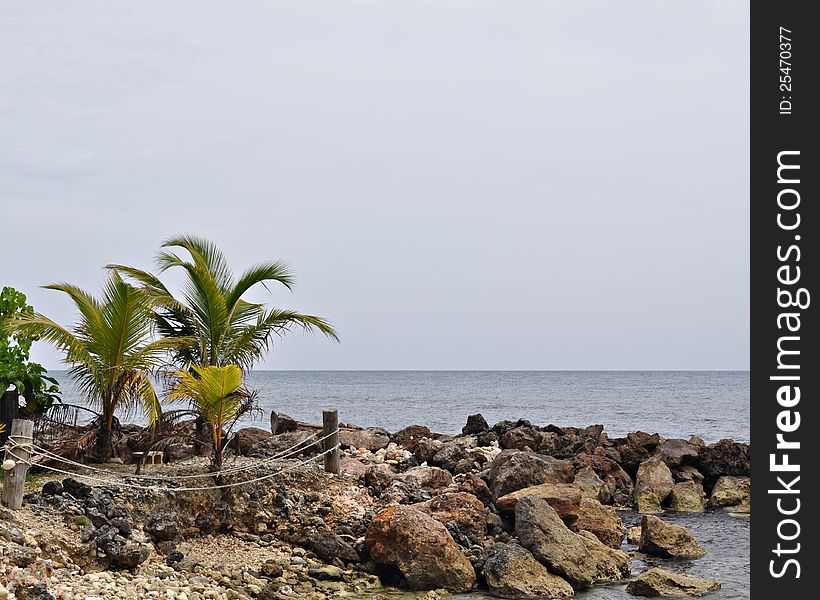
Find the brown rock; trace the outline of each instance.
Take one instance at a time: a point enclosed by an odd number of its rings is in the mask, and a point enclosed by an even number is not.
[[[703,512],[706,506],[706,497],[702,485],[693,481],[684,481],[675,484],[667,500],[667,506],[672,510],[683,512]]]
[[[412,489],[429,491],[433,490],[437,490],[448,487],[452,482],[452,477],[448,471],[437,467],[423,466],[414,467],[395,477],[394,479],[402,482]]]
[[[483,572],[489,589],[493,595],[506,598],[567,598],[573,596],[574,592],[570,584],[560,577],[551,573],[526,550],[520,546],[512,544],[494,544],[488,553]]]
[[[622,541],[626,532],[626,527],[614,508],[603,505],[595,499],[585,498],[581,502],[577,520],[569,527],[575,532],[588,531],[593,534],[604,544],[612,548],[620,549]]]
[[[390,434],[382,428],[378,427],[372,427],[368,428],[352,430],[348,429],[339,430],[339,441],[341,445],[359,449],[363,448],[373,452],[387,447],[390,442]]]
[[[658,458],[651,458],[640,464],[637,474],[634,493],[636,509],[643,513],[662,512],[661,505],[674,488],[674,481],[669,467]]]
[[[692,559],[699,558],[705,555],[706,551],[685,527],[667,523],[652,515],[644,515],[641,524],[641,535],[639,550],[646,553],[667,558],[679,558]]]
[[[233,441],[234,448],[238,449],[239,454],[246,457],[251,448],[256,444],[268,438],[272,435],[269,431],[254,427],[249,427],[238,430]]]
[[[542,484],[521,489],[497,499],[495,503],[497,510],[505,512],[514,512],[516,505],[520,499],[526,496],[533,496],[545,500],[555,511],[565,523],[572,523],[577,519],[581,502],[581,490],[574,484]]]
[[[738,508],[743,511],[748,511],[750,506],[750,478],[739,476],[722,476],[716,481],[709,499],[709,507],[714,509],[721,508]]]
[[[721,586],[717,579],[702,579],[679,573],[674,573],[658,568],[651,568],[640,575],[626,586],[627,592],[636,596],[651,597],[699,597],[713,591],[719,590]]]
[[[505,450],[500,453],[492,463],[489,475],[489,486],[495,499],[526,487],[547,483],[571,483],[574,478],[574,470],[570,462],[528,452],[512,450]]]
[[[459,530],[466,535],[474,535],[480,539],[485,537],[487,526],[487,516],[485,506],[478,498],[471,494],[463,492],[442,493],[428,501],[413,505],[413,507],[421,510],[443,524],[450,522],[455,523]]]

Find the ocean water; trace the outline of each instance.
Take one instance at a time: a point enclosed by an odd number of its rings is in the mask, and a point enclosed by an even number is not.
[[[491,425],[502,419],[525,418],[538,425],[583,426],[601,423],[612,438],[640,430],[684,439],[696,434],[711,443],[725,437],[749,442],[749,373],[745,371],[629,371],[473,371],[255,371],[247,377],[247,386],[258,391],[262,415],[247,418],[240,424],[267,428],[270,410],[282,412],[302,421],[320,424],[322,408],[337,408],[341,422],[365,426],[380,426],[392,432],[412,424],[426,425],[436,432],[450,434],[459,433],[469,415],[480,411]],[[61,384],[64,402],[85,404],[64,372],[54,372]],[[140,422],[140,415],[128,415],[126,420]]]

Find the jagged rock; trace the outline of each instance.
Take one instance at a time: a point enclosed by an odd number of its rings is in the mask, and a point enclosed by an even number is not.
[[[538,448],[541,444],[543,439],[543,433],[534,428],[529,426],[519,426],[508,430],[501,435],[499,439],[499,443],[500,447],[507,449],[523,450],[527,448],[534,449]]]
[[[598,454],[583,453],[576,456],[573,460],[574,467],[580,471],[587,467],[592,468],[604,484],[604,490],[600,492],[599,501],[605,504],[614,503],[618,505],[629,505],[633,499],[633,483],[630,477],[614,459]]]
[[[702,485],[691,480],[680,482],[675,484],[667,500],[668,509],[684,512],[703,512],[706,506],[706,497]]]
[[[697,461],[699,454],[699,448],[690,442],[682,439],[669,439],[662,442],[656,449],[656,456],[666,464],[670,469],[676,467],[686,464],[692,464]]]
[[[672,469],[673,477],[676,482],[693,481],[699,484],[703,484],[705,477],[696,467],[685,465]]]
[[[748,444],[740,443],[724,439],[716,443],[701,448],[699,453],[700,465],[700,471],[707,477],[707,483],[710,487],[722,475],[751,476],[751,469],[750,448]]]
[[[618,440],[621,442],[616,445],[617,449],[621,456],[621,466],[630,476],[634,477],[637,472],[639,465],[650,457],[660,443],[660,436],[657,434],[650,434],[643,432],[634,432],[628,434],[626,439]]]
[[[661,505],[674,488],[674,481],[669,467],[657,457],[642,462],[637,472],[634,492],[636,509],[641,513],[662,512]]]
[[[442,493],[428,501],[412,506],[424,512],[443,524],[454,523],[460,532],[466,535],[473,535],[482,540],[486,534],[487,524],[487,519],[485,506],[478,498],[471,494],[463,492]]]
[[[159,543],[176,539],[181,536],[181,529],[177,518],[174,513],[166,511],[162,511],[153,515],[145,524],[144,530],[155,543]]]
[[[452,477],[449,472],[438,467],[424,466],[419,466],[411,468],[395,477],[393,481],[400,481],[412,489],[419,490],[438,490],[448,487],[452,482]]]
[[[628,584],[626,590],[632,595],[647,597],[699,597],[713,591],[719,590],[721,586],[718,580],[712,578],[708,579],[702,579],[684,574],[671,572],[658,568],[650,568]]]
[[[312,456],[320,452],[319,444],[310,443],[313,439],[313,433],[302,430],[294,430],[280,433],[272,436],[254,445],[248,452],[248,457],[259,458],[267,458],[287,451],[289,455],[288,458],[294,458],[298,456]]]
[[[62,481],[63,492],[68,494],[77,499],[85,499],[92,493],[92,487],[86,484],[80,482],[72,478],[67,478]]]
[[[718,478],[712,490],[708,503],[710,508],[735,508],[744,511],[748,511],[750,506],[750,478],[739,476],[727,476],[729,475]]]
[[[359,556],[355,549],[347,542],[332,532],[328,531],[318,531],[308,538],[308,546],[319,558],[328,563],[337,558],[346,562],[359,562]]]
[[[491,503],[491,492],[486,482],[479,476],[473,473],[458,475],[455,479],[456,490],[469,493],[477,497],[483,504],[487,505]]]
[[[637,526],[631,526],[627,528],[626,537],[629,544],[639,545],[642,531],[641,526]]]
[[[424,426],[416,425],[411,425],[397,432],[393,436],[393,441],[397,444],[412,452],[420,439],[424,438],[436,438],[430,430],[430,429]]]
[[[611,503],[612,497],[608,489],[605,485],[603,481],[591,467],[587,466],[576,472],[574,482],[579,488],[581,492],[582,498],[590,498],[601,502],[607,504]]]
[[[595,582],[619,579],[628,576],[630,561],[628,555],[618,550],[614,550],[604,545],[588,532],[577,534],[569,530],[554,510],[546,501],[528,495],[518,501],[515,516],[515,533],[521,545],[530,551],[537,560],[546,566],[553,572],[568,580],[575,590],[586,589]]]
[[[357,448],[364,448],[372,452],[387,447],[391,440],[390,435],[385,429],[378,427],[370,427],[363,429],[351,430],[345,429],[340,431],[339,436],[339,440],[342,445]]]
[[[366,464],[360,460],[352,457],[348,457],[340,459],[340,469],[341,473],[350,475],[360,479],[365,477],[370,465]]]
[[[272,410],[270,416],[271,433],[274,435],[296,431],[299,426],[297,421],[291,417],[283,413],[278,413]]]
[[[433,457],[443,448],[444,444],[442,441],[425,437],[415,442],[413,454],[420,463],[428,462],[432,461]]]
[[[55,600],[55,598],[43,584],[19,584],[15,590],[15,598],[18,600]]]
[[[132,569],[138,566],[147,560],[150,554],[150,547],[144,544],[129,541],[124,543],[117,543],[111,544],[105,547],[105,551],[113,567],[123,569]]]
[[[612,548],[619,549],[626,532],[626,527],[614,508],[603,505],[596,500],[589,498],[583,498],[580,503],[580,508],[577,519],[569,528],[575,532],[588,531],[593,534],[604,544]]]
[[[412,589],[422,590],[444,588],[452,592],[467,592],[475,585],[475,572],[470,562],[461,552],[444,525],[423,512],[407,506],[390,506],[376,515],[368,527],[365,540],[372,559],[377,563],[396,566],[404,576]]]
[[[59,481],[53,480],[45,483],[42,488],[42,496],[48,496],[61,495],[63,492],[63,486]]]
[[[500,543],[492,546],[488,553],[483,570],[490,592],[495,596],[510,598],[567,598],[573,596],[574,592],[571,585],[564,579],[551,573],[524,548],[518,545]]]
[[[396,476],[395,472],[391,466],[385,463],[380,463],[369,466],[365,473],[365,484],[369,487],[379,490],[383,490],[390,486]]]
[[[454,473],[459,462],[466,459],[471,465],[473,461],[469,459],[468,449],[475,447],[476,439],[470,436],[466,436],[444,443],[442,446],[430,460],[431,464],[445,469]]]
[[[496,500],[495,504],[497,509],[504,512],[514,512],[516,505],[520,499],[526,496],[533,496],[547,501],[565,523],[572,523],[577,519],[581,502],[581,492],[579,487],[574,484],[541,484],[521,489],[501,497]]]
[[[462,429],[462,433],[466,435],[485,433],[489,431],[489,426],[484,417],[480,414],[468,415],[466,424]]]
[[[667,523],[657,517],[650,515],[643,515],[641,525],[641,537],[638,550],[645,553],[668,558],[681,558],[692,559],[699,558],[705,555],[706,551],[685,527]]]
[[[574,470],[570,462],[528,452],[512,450],[504,450],[496,457],[491,466],[489,476],[489,484],[494,500],[498,498],[526,487],[547,483],[571,483],[574,478]]]
[[[254,427],[240,429],[237,433],[231,445],[237,449],[239,454],[246,457],[251,448],[256,444],[268,438],[272,435],[269,431]]]
[[[12,542],[6,549],[5,553],[8,557],[11,563],[20,567],[25,567],[34,563],[38,557],[38,552],[36,549],[16,543]],[[24,542],[21,538],[19,541]]]

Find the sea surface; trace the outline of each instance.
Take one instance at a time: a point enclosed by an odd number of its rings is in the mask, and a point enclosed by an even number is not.
[[[423,424],[440,433],[451,434],[459,433],[468,415],[481,412],[491,425],[499,420],[525,418],[537,425],[582,426],[601,423],[612,438],[639,430],[683,439],[696,434],[709,443],[725,438],[749,442],[749,373],[745,371],[533,371],[255,371],[247,376],[247,386],[259,392],[258,402],[263,414],[247,418],[240,424],[268,428],[270,410],[285,413],[304,422],[320,423],[322,408],[337,408],[341,422],[365,426],[379,426],[393,432],[412,424]],[[65,402],[85,404],[64,372],[53,372],[60,382]],[[125,420],[140,422],[140,415],[128,415]]]
[[[392,432],[411,424],[423,424],[440,433],[457,434],[470,414],[481,412],[490,424],[505,419],[525,418],[538,425],[584,426],[601,423],[612,438],[638,430],[684,439],[696,434],[709,443],[725,438],[749,442],[749,372],[595,372],[591,371],[553,372],[339,371],[255,371],[247,377],[247,386],[258,391],[263,414],[240,423],[268,428],[270,410],[286,413],[301,421],[320,423],[322,408],[338,408],[341,422],[366,426],[381,426]],[[717,600],[745,600],[749,598],[750,561],[749,554],[750,519],[716,512],[700,514],[668,513],[664,519],[687,526],[710,554],[696,561],[661,561],[656,565],[702,577],[714,577],[722,582],[722,589],[708,597]],[[580,600],[631,600],[623,583],[596,586],[575,596]],[[61,381],[64,402],[85,404],[63,372],[53,373]],[[626,525],[639,524],[639,515],[627,510],[621,514]],[[636,575],[652,565],[635,558],[632,573]],[[396,593],[396,600],[416,599],[418,594]],[[479,600],[481,593],[454,597],[460,600]],[[127,415],[125,421],[140,421],[139,415]]]

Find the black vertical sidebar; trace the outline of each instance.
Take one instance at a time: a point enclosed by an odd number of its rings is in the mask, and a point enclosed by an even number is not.
[[[751,432],[754,455],[752,466],[753,513],[751,565],[751,590],[753,599],[785,598],[799,600],[816,596],[816,550],[820,543],[815,526],[818,497],[815,461],[820,460],[820,423],[817,415],[820,369],[817,359],[818,331],[815,302],[819,302],[817,239],[820,233],[818,185],[820,170],[817,159],[818,135],[815,113],[820,107],[815,80],[820,72],[820,35],[810,14],[815,6],[810,2],[791,0],[752,1],[751,28]]]

